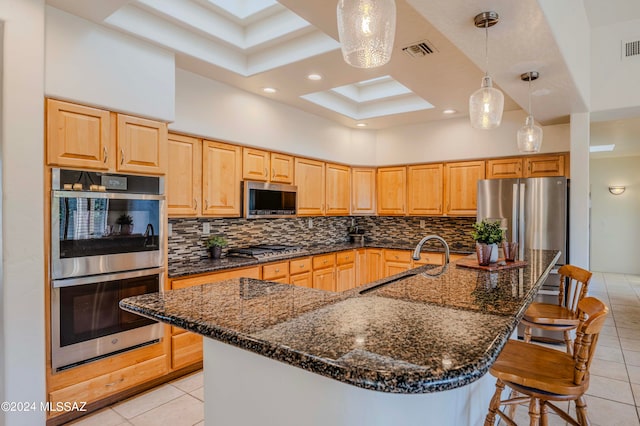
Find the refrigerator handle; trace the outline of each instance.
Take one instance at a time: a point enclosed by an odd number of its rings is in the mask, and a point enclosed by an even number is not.
[[[512,212],[511,216],[512,220],[511,229],[511,241],[519,242],[518,214],[519,195],[518,188],[518,184],[514,182],[513,186],[512,207]]]
[[[519,201],[519,251],[520,251],[519,256],[520,259],[524,259],[525,241],[525,184],[520,182],[519,195],[518,197]]]

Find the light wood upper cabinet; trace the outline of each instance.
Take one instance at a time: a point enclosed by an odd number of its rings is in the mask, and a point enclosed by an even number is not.
[[[371,215],[376,213],[376,168],[352,168],[351,214],[356,215]]]
[[[485,178],[485,161],[469,161],[467,162],[447,163],[444,168],[445,174],[445,214],[460,216],[476,216],[477,210],[477,180]]]
[[[330,215],[348,215],[350,211],[350,198],[351,176],[351,171],[349,167],[340,165],[327,163],[325,167],[326,183],[325,214]]]
[[[325,168],[323,162],[301,158],[295,158],[295,183],[298,187],[297,200],[298,205],[297,210],[299,216],[307,216],[320,215],[324,214],[325,186]]]
[[[203,146],[202,201],[203,199],[202,211],[203,215],[233,217],[239,217],[241,213],[240,182],[242,177],[241,166],[241,147],[213,141],[203,140]]]
[[[377,213],[380,215],[404,215],[406,212],[406,167],[392,167],[378,168],[377,173]]]
[[[523,158],[507,158],[503,159],[486,160],[486,179],[511,178],[521,178],[523,175]]]
[[[111,130],[110,112],[103,110],[50,99],[46,100],[47,113],[47,164],[54,166],[64,166],[104,170],[113,169],[115,165],[115,157],[114,146],[110,138],[115,135]]]
[[[442,206],[443,196],[443,164],[425,164],[427,165],[407,166],[407,187],[408,215],[441,215],[443,212]]]
[[[168,134],[168,166],[166,182],[167,208],[169,216],[195,216],[199,214],[199,208],[202,204],[201,199],[202,165],[202,154],[201,141],[196,138],[172,134]]]
[[[167,150],[167,124],[159,122],[126,115],[117,114],[117,162],[116,166],[118,171],[153,174],[161,175],[165,173]]]
[[[246,179],[258,181],[269,181],[270,153],[265,151],[248,148],[242,148],[242,175],[243,179]]]
[[[161,175],[165,174],[167,161],[167,127],[166,123],[115,113],[103,110],[50,99],[47,99],[47,161],[48,165]]]
[[[294,157],[288,155],[277,153],[270,153],[270,166],[271,170],[270,179],[273,182],[291,184],[294,182]]]
[[[565,176],[565,154],[558,154],[556,155],[544,155],[528,157],[525,157],[524,162],[525,166],[524,171],[524,177],[542,177]]]

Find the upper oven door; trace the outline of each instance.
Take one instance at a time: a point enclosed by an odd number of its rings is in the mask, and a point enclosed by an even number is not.
[[[57,279],[163,266],[164,262],[163,214],[164,208],[164,195],[136,194],[53,190],[52,194],[51,207],[51,224],[52,278]]]

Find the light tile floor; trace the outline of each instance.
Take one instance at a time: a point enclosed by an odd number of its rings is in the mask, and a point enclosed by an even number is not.
[[[610,313],[600,337],[591,369],[591,383],[587,393],[588,415],[593,426],[640,426],[640,276],[597,272],[593,276],[589,294],[599,298],[609,306]],[[77,426],[157,425],[188,426],[204,424],[203,383],[202,371],[163,385],[137,396],[111,406],[72,423]],[[527,409],[522,405],[517,411],[517,424],[528,424]],[[565,425],[565,421],[554,415],[550,415],[550,426]]]

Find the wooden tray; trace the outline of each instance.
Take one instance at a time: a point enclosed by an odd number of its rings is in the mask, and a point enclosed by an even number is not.
[[[456,265],[461,267],[481,270],[488,271],[496,271],[508,269],[524,267],[529,263],[524,260],[517,261],[511,262],[506,262],[505,266],[499,264],[505,259],[498,259],[498,262],[490,264],[486,266],[482,266],[478,264],[477,258],[467,257],[459,259],[456,263]]]

